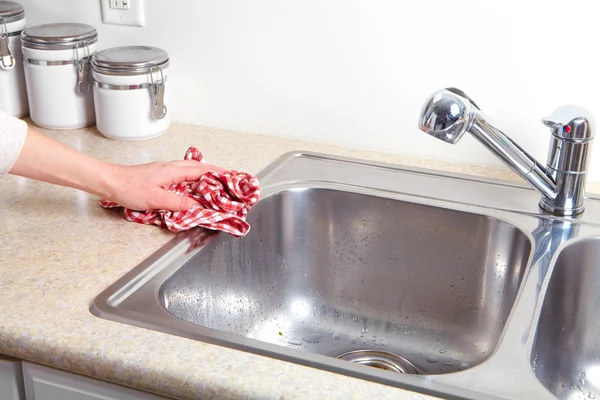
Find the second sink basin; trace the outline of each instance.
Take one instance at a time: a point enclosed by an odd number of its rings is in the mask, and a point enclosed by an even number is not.
[[[333,357],[357,350],[373,350],[398,355],[406,360],[404,371],[425,374],[440,374],[468,368],[484,361],[495,348],[518,291],[531,249],[529,238],[513,225],[487,216],[345,191],[319,188],[297,188],[277,192],[260,201],[250,214],[251,231],[243,240],[221,235],[205,246],[164,282],[159,291],[164,307],[175,316],[190,323],[258,340]],[[374,361],[371,353],[364,353],[366,364],[379,362],[379,367],[393,369],[398,359],[377,353]]]
[[[537,377],[547,389],[560,399],[589,399],[600,398],[600,239],[594,238],[578,241],[566,246],[559,254],[551,276],[542,308],[532,355],[532,365]]]

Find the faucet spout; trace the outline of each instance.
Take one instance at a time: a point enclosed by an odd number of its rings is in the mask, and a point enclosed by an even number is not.
[[[545,124],[553,129],[552,139],[547,167],[545,167],[509,137],[493,125],[472,99],[459,89],[449,88],[435,92],[425,103],[419,118],[419,129],[436,138],[454,145],[468,132],[534,188],[543,195],[540,205],[543,209],[557,215],[574,215],[583,211],[583,194],[585,177],[587,170],[587,156],[593,135],[592,128],[592,119],[587,111],[579,107],[567,106],[560,108],[550,117],[544,120]]]
[[[501,131],[490,124],[481,114],[474,115],[474,121],[469,132],[480,142],[505,163],[509,167],[535,188],[545,197],[554,200],[557,196],[557,188],[556,183],[546,168],[509,137]]]

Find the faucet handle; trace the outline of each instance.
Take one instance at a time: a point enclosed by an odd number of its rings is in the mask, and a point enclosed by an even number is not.
[[[553,135],[560,139],[578,141],[587,141],[593,139],[595,128],[594,120],[591,113],[585,108],[573,105],[566,105],[558,108],[548,116],[542,119],[543,124],[550,127]]]

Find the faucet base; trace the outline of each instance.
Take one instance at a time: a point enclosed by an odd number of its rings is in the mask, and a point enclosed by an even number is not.
[[[583,213],[585,209],[584,205],[574,208],[569,208],[561,207],[557,206],[552,203],[549,203],[550,199],[542,198],[539,203],[540,208],[549,213],[556,216],[574,216]]]
[[[472,100],[456,87],[435,92],[426,102],[419,117],[419,128],[430,135],[451,144],[456,144],[466,132],[470,134],[544,196],[539,205],[542,210],[557,216],[575,216],[584,212],[584,189],[590,150],[594,135],[594,121],[589,111],[577,106],[563,106],[558,108],[549,116],[541,121],[551,129],[551,139],[546,168],[503,132],[491,124]]]

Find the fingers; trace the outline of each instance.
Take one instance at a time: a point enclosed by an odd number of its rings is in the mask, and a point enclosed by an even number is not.
[[[189,197],[185,196],[178,196],[180,197],[179,202],[179,209],[172,209],[172,211],[183,211],[188,210],[195,207],[200,207],[200,204],[193,199]]]
[[[213,172],[222,173],[227,171],[223,169],[209,164],[200,164],[195,161],[196,165],[190,166],[180,166],[172,165],[172,168],[167,169],[170,176],[166,177],[169,182],[175,184],[180,183],[186,181],[195,181],[208,172]]]
[[[191,198],[186,196],[183,196],[165,191],[161,191],[161,194],[157,196],[156,200],[156,204],[152,204],[152,209],[158,210],[181,211],[189,210],[190,209],[201,205]]]
[[[200,162],[193,160],[177,160],[179,161],[174,161],[168,164],[184,167],[202,168],[206,168],[211,171],[221,173],[227,172],[227,170],[223,168],[208,163]]]
[[[197,168],[199,167],[203,168],[207,168],[209,171],[213,172],[222,173],[228,172],[228,170],[212,164],[206,163],[201,163],[199,166],[197,161],[195,165],[190,165],[190,167]]]
[[[195,167],[199,165],[208,165],[205,163],[201,163],[197,161],[193,160],[178,160],[176,161],[172,161],[167,164],[172,165],[174,165],[184,167]]]

